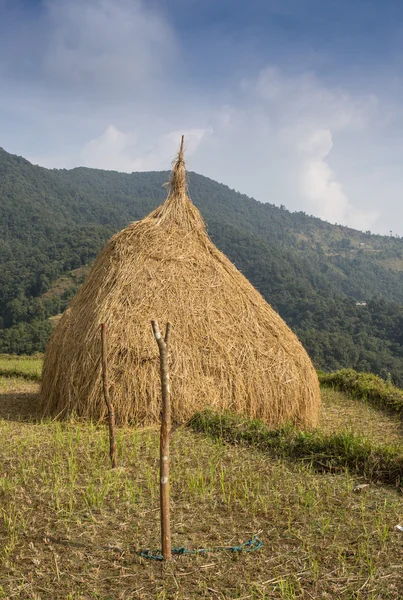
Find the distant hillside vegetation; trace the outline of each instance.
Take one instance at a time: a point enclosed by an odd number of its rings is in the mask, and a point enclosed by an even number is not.
[[[389,372],[394,382],[403,386],[403,240],[356,231],[345,227],[332,225],[301,212],[293,213],[269,203],[263,204],[200,175],[189,173],[189,194],[205,218],[210,236],[298,334],[318,368],[332,370],[347,367],[375,372],[386,378]],[[128,174],[82,168],[70,170],[47,170],[0,149],[0,352],[29,353],[43,350],[51,328],[50,317],[63,311],[83,280],[86,269],[110,236],[130,222],[141,218],[164,200],[167,191],[162,187],[170,175],[166,171]],[[269,198],[280,203],[280,198]]]

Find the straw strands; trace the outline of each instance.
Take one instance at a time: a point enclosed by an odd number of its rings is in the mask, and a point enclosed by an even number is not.
[[[187,195],[183,142],[173,169],[167,201],[142,220],[133,223],[111,238],[97,258],[85,282],[52,334],[46,352],[43,370],[41,401],[43,415],[64,416],[72,414],[97,420],[107,416],[102,394],[100,324],[106,322],[108,330],[108,356],[110,393],[115,409],[117,423],[151,424],[159,421],[161,406],[158,350],[153,337],[151,319],[172,323],[170,362],[173,421],[180,422],[187,419],[196,411],[208,406],[218,410],[228,409],[253,418],[260,418],[273,427],[291,421],[301,426],[315,426],[321,397],[316,373],[301,343],[280,317],[227,258],[216,248],[207,235],[202,217]]]

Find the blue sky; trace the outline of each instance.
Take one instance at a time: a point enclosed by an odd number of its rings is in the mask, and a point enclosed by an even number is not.
[[[188,167],[254,197],[365,230],[403,235],[403,2],[391,0],[251,0],[247,3],[231,0],[0,0],[0,146],[45,167],[70,168],[79,165],[124,171],[168,169],[182,132],[186,134]]]

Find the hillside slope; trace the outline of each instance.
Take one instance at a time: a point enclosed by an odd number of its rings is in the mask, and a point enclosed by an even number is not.
[[[200,175],[189,173],[189,194],[204,216],[211,237],[299,335],[317,366],[324,369],[347,367],[372,370],[384,376],[389,372],[397,383],[403,384],[402,358],[403,354],[403,272],[403,240],[359,232],[345,227],[332,225],[302,213],[293,213],[268,203],[263,204]],[[28,353],[42,350],[50,330],[49,317],[63,310],[81,282],[88,265],[111,235],[132,221],[141,218],[163,201],[168,172],[153,172],[128,174],[84,168],[69,170],[46,170],[0,149],[0,352]],[[367,305],[357,306],[356,301],[365,301]]]

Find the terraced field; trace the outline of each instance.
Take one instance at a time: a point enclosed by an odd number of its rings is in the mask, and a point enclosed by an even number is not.
[[[330,468],[326,455],[315,460],[302,456],[292,458],[243,443],[236,443],[187,428],[178,428],[172,439],[172,530],[174,546],[192,549],[236,545],[258,535],[264,546],[255,553],[214,552],[195,556],[179,556],[168,564],[141,558],[140,550],[159,548],[158,432],[154,429],[119,429],[118,434],[119,468],[109,469],[107,428],[103,425],[74,422],[42,422],[35,411],[39,382],[24,375],[40,372],[40,358],[35,363],[11,367],[0,379],[0,598],[87,600],[218,598],[227,599],[397,599],[403,597],[403,532],[395,527],[403,521],[402,500],[398,471],[395,486],[380,484],[375,475],[370,480],[348,469]],[[323,403],[319,429],[324,436],[359,435],[361,440],[396,457],[401,452],[402,424],[399,416],[393,416],[333,390],[323,390]]]

